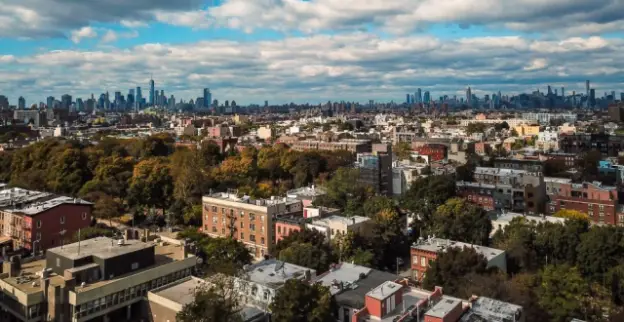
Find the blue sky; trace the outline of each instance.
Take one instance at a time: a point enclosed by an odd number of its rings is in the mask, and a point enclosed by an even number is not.
[[[620,0],[489,0],[225,0],[212,2],[201,0],[98,0],[86,1],[64,0],[4,0],[0,12],[0,94],[7,95],[13,105],[21,95],[31,104],[67,93],[79,98],[103,92],[126,91],[137,86],[146,87],[152,73],[158,88],[185,100],[200,96],[203,87],[209,87],[216,99],[250,103],[324,102],[328,100],[369,101],[403,101],[406,93],[420,88],[431,91],[433,96],[462,95],[468,85],[479,95],[501,91],[507,95],[551,86],[556,88],[565,87],[568,93],[582,90],[585,79],[590,79],[598,94],[611,91],[624,92],[624,14],[624,2]]]

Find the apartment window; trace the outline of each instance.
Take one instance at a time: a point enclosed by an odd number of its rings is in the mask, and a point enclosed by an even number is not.
[[[265,243],[265,238],[263,237],[261,237],[261,244],[264,245]]]
[[[413,259],[413,264],[416,264],[417,266],[418,262],[418,258],[419,260],[418,256],[414,256]]]
[[[261,221],[264,222],[265,218],[265,216],[263,215],[261,215]]]
[[[251,231],[255,231],[255,224],[251,223],[250,222],[249,228]]]
[[[61,266],[60,259],[61,258],[56,258],[56,266],[59,267]]]
[[[138,269],[139,267],[139,263],[137,262],[131,264],[131,269],[134,270]]]
[[[222,235],[225,235],[225,230],[223,227],[221,231]]]
[[[241,232],[240,235],[240,239],[243,240],[244,240],[244,233]]]
[[[243,218],[244,216],[244,211],[240,211],[240,217]]]
[[[221,213],[224,214],[225,214],[225,208],[221,208]]]
[[[421,267],[426,267],[426,258],[425,256],[421,256]]]
[[[240,224],[240,228],[244,228],[244,224],[241,220]]]
[[[281,226],[277,226],[277,232],[280,233],[281,233]]]
[[[212,232],[215,233],[217,232],[217,229],[214,225],[212,228]]]
[[[85,220],[87,219],[87,214],[88,213],[84,212],[82,214],[82,219]]]
[[[261,232],[264,233],[265,232],[265,228],[263,224],[261,227]]]
[[[37,228],[41,228],[42,227],[42,223],[41,220],[38,220],[37,223]]]
[[[255,236],[256,235],[249,235],[249,239],[251,242],[255,242],[256,241]]]
[[[250,221],[254,221],[255,219],[255,214],[251,213],[249,215],[249,219]]]
[[[599,205],[599,207],[600,211],[604,211],[604,205]]]
[[[60,223],[63,224],[65,223],[65,216],[61,216],[60,219]]]
[[[217,224],[218,220],[217,216],[213,216],[212,218],[212,222],[213,224]]]
[[[212,212],[216,213],[217,211],[218,213],[218,208],[216,206],[212,206],[211,208]]]

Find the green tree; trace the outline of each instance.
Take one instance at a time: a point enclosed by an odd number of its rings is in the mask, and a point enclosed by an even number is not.
[[[334,307],[332,296],[328,288],[318,284],[311,285],[297,279],[291,279],[286,282],[284,286],[278,290],[270,306],[272,317],[275,321],[286,322],[327,322],[333,319],[332,314]]]
[[[582,274],[593,281],[602,281],[608,271],[619,264],[622,260],[622,254],[624,251],[621,228],[617,227],[601,227],[597,226],[591,228],[589,231],[581,236],[581,241],[577,248],[578,256],[577,255],[578,266]]]
[[[166,159],[160,158],[150,158],[140,162],[135,166],[129,191],[130,199],[134,205],[143,205],[158,208],[164,211],[168,208],[171,202],[173,193],[173,185],[169,165]]]
[[[233,278],[220,275],[210,279],[210,284],[199,287],[195,292],[193,302],[186,304],[176,316],[176,320],[182,322],[243,322],[244,320],[241,314],[241,309],[243,305],[243,300],[234,282]]]
[[[393,150],[398,158],[401,160],[407,160],[410,158],[412,151],[410,144],[406,142],[399,142],[398,144],[394,146]]]
[[[316,247],[309,243],[303,243],[295,242],[285,249],[281,250],[279,253],[279,260],[314,269],[319,272],[323,272],[327,271],[331,262],[331,254],[322,249]]]
[[[481,245],[487,245],[492,227],[490,219],[487,214],[482,208],[470,203],[462,198],[452,198],[442,205],[438,207],[432,218],[431,228],[430,232],[439,237]]]
[[[245,245],[235,239],[229,238],[212,238],[203,247],[203,251],[206,255],[206,262],[211,271],[233,274],[235,274],[241,270],[243,266],[251,263],[252,257]]]
[[[483,255],[479,254],[472,248],[465,248],[452,247],[446,248],[444,252],[439,253],[435,261],[429,263],[430,267],[427,269],[423,283],[424,289],[432,289],[436,286],[442,286],[446,294],[455,294],[464,293],[468,284],[467,282],[472,274],[482,275],[488,273],[487,265],[487,261]]]
[[[551,321],[556,322],[568,321],[572,317],[578,317],[582,316],[582,298],[588,294],[588,286],[576,268],[568,265],[547,265],[540,273],[540,283],[536,293],[539,303],[551,316]]]
[[[516,274],[522,272],[531,272],[535,271],[539,268],[540,260],[538,260],[538,252],[535,246],[535,225],[524,218],[515,218],[502,230],[498,230],[493,237],[493,244],[495,248],[501,249],[506,251],[507,259],[507,269],[510,274]]]

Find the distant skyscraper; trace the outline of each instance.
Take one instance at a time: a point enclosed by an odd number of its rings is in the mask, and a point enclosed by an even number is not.
[[[410,100],[413,105],[415,102],[415,95],[412,94]]]
[[[590,91],[590,80],[586,80],[586,96],[589,97]]]
[[[66,94],[61,97],[61,108],[65,109],[69,109],[72,103],[72,96],[68,94]]]
[[[83,111],[85,108],[84,102],[81,98],[77,98],[76,101],[76,107],[77,111]]]
[[[21,109],[22,110],[26,108],[26,105],[24,97],[20,96],[18,100],[18,109]]]
[[[204,103],[204,107],[209,108],[212,101],[212,95],[209,88],[204,88],[203,93]]]
[[[425,91],[424,94],[423,99],[423,103],[425,104],[429,104],[430,102],[430,93],[429,91]]]
[[[547,90],[547,94],[549,97],[552,93],[552,89],[550,85],[548,85]]]
[[[565,88],[563,87],[561,87],[561,97],[565,99]]]
[[[616,92],[614,91],[611,92],[612,99],[613,101],[617,100],[616,96]]]
[[[421,88],[418,88],[416,93],[416,97],[417,103],[422,103],[422,101],[423,103],[422,92]]]
[[[410,93],[406,94],[406,103],[409,104],[411,103],[410,98],[410,94],[408,94]]]
[[[468,89],[466,91],[466,101],[468,105],[471,105],[472,101],[472,94],[471,89],[469,86]]]
[[[624,92],[620,93],[620,101],[623,102],[624,102]]]
[[[141,89],[141,87],[137,87],[136,89],[135,104],[135,111],[138,111],[141,107],[141,106],[143,99]]]
[[[596,106],[595,89],[590,89],[589,100],[588,99],[589,105],[590,106],[587,106],[592,108]]]
[[[54,103],[55,99],[53,96],[48,96],[46,102],[47,108],[53,108]]]
[[[155,83],[153,79],[150,79],[150,84],[149,82],[150,88],[149,96],[150,94],[149,100],[149,104],[152,106],[154,106],[155,102],[155,95],[156,97],[155,88]]]

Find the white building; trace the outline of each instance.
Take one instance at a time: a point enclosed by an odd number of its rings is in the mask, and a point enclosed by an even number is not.
[[[337,215],[333,215],[326,218],[315,220],[305,226],[308,228],[316,230],[324,234],[329,242],[338,234],[345,234],[348,232],[356,232],[363,236],[370,236],[372,233],[372,223],[370,218],[361,216],[346,217]]]

